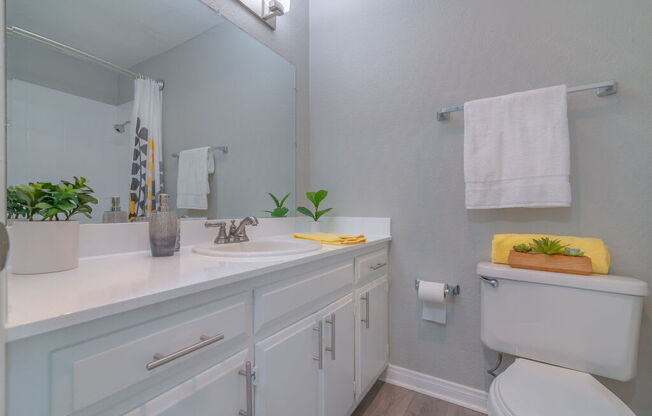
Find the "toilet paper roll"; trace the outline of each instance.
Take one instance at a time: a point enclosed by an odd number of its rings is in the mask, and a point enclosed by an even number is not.
[[[422,319],[442,324],[446,324],[446,300],[444,292],[446,284],[442,283],[422,281],[419,284],[418,297],[422,302]]]

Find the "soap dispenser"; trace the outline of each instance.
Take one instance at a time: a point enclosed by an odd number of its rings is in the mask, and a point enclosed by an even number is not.
[[[111,200],[111,206],[110,211],[105,211],[103,215],[103,223],[124,223],[128,222],[128,212],[120,210],[120,197],[114,196],[110,198]]]
[[[158,210],[152,213],[149,222],[149,228],[150,246],[153,257],[173,256],[175,250],[175,245],[177,237],[177,218],[175,212],[169,211],[168,204],[169,194],[160,194]]]

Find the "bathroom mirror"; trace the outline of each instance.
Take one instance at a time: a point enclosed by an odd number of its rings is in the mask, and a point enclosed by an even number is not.
[[[216,218],[237,218],[249,215],[264,216],[276,206],[267,192],[281,197],[291,192],[285,204],[294,214],[295,170],[295,67],[199,0],[84,0],[6,0],[7,49],[7,185],[70,180],[75,176],[86,177],[98,201],[89,220],[78,214],[79,221],[103,222],[103,212],[110,209],[111,197],[120,197],[122,211],[129,211],[134,220],[144,219],[150,209],[156,209],[156,193],[169,193],[170,207],[180,216]],[[205,164],[186,151],[184,167],[189,168],[179,182],[180,151],[211,146]],[[201,172],[207,177],[208,189],[204,185]]]

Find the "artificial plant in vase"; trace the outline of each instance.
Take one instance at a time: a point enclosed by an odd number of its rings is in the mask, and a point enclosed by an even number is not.
[[[306,192],[306,198],[314,205],[314,212],[307,208],[302,206],[297,208],[298,212],[308,217],[312,220],[308,226],[310,232],[316,232],[320,231],[321,227],[320,223],[318,222],[321,217],[333,208],[320,209],[321,202],[325,199],[329,192],[325,190],[320,190],[315,192]]]
[[[93,189],[89,187],[85,178],[75,176],[72,182],[63,180],[56,184],[49,182],[30,183],[26,185],[11,186],[7,190],[7,213],[12,222],[9,229],[12,248],[9,261],[11,273],[26,274],[44,273],[67,270],[78,266],[79,222],[71,218],[78,214],[91,218],[92,209],[91,204],[98,204],[97,200],[93,195]]]
[[[513,246],[513,250],[509,252],[508,263],[510,267],[566,273],[590,275],[592,271],[592,263],[590,258],[586,256],[579,248],[572,248],[562,244],[561,240],[555,240],[544,237],[540,239],[535,239],[529,244],[524,243]]]
[[[268,193],[274,202],[276,206],[272,211],[266,210],[265,212],[270,214],[271,217],[274,218],[286,217],[289,211],[289,209],[283,206],[288,197],[292,194],[288,192],[280,201],[274,194]]]

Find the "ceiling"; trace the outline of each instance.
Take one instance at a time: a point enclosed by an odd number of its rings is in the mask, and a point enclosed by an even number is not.
[[[7,26],[17,26],[89,53],[123,67],[128,68],[179,45],[213,27],[224,22],[224,18],[198,0],[6,0]]]

